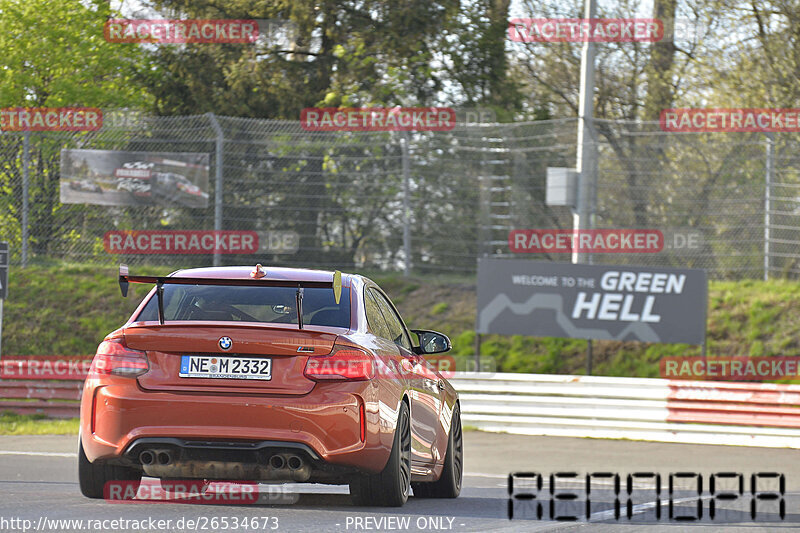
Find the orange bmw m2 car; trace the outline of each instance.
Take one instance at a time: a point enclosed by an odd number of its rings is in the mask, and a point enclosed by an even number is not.
[[[447,336],[428,330],[408,330],[393,304],[373,281],[358,275],[289,268],[229,267],[182,270],[165,277],[133,276],[121,264],[119,282],[124,297],[131,282],[156,285],[125,324],[107,336],[97,349],[82,395],[79,446],[79,479],[83,495],[102,499],[106,483],[114,481],[138,482],[141,478],[272,481],[348,484],[356,505],[400,506],[405,503],[412,487],[415,497],[457,498],[462,484],[463,448],[458,394],[424,355],[450,350]]]

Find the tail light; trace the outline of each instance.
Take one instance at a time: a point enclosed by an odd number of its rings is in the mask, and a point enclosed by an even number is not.
[[[334,346],[334,350],[330,355],[309,357],[303,374],[308,378],[316,381],[331,380],[370,380],[374,375],[374,361],[372,356],[363,350],[346,346]]]
[[[128,348],[122,339],[114,339],[105,341],[100,344],[94,357],[89,372],[90,375],[113,375],[125,377],[136,377],[146,373],[149,369],[149,364],[145,352]]]

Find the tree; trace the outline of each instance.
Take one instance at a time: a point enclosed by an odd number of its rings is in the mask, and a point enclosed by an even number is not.
[[[134,80],[144,67],[145,53],[134,45],[107,43],[104,38],[103,25],[112,13],[106,1],[63,0],[56,8],[49,0],[0,0],[0,48],[3,52],[0,62],[0,107],[64,107],[137,108],[150,103],[148,93]],[[59,203],[59,150],[71,138],[71,134],[52,135],[37,134],[32,137],[31,178],[30,193],[32,240],[34,252],[46,253],[56,241],[68,241],[75,227],[80,227],[82,217],[90,213],[100,213],[88,206],[64,206]],[[0,172],[0,186],[11,193],[2,197],[3,208],[0,214],[0,229],[4,233],[19,235],[11,227],[19,227],[22,196],[20,143],[18,135],[6,134],[0,137],[0,152],[15,155],[8,158]]]
[[[440,52],[439,62],[451,86],[446,94],[450,103],[493,108],[501,122],[511,121],[521,109],[523,99],[519,84],[510,75],[507,32],[510,0],[478,0],[461,4],[458,15],[453,21],[449,29],[439,37],[440,44],[436,47]]]
[[[282,21],[282,29],[261,38],[254,44],[212,44],[158,47],[156,55],[164,76],[149,79],[149,85],[156,98],[156,110],[162,114],[181,114],[207,112],[233,116],[298,120],[302,108],[315,106],[402,105],[424,105],[432,103],[441,84],[430,64],[436,39],[446,29],[458,6],[456,0],[416,1],[395,3],[372,0],[366,2],[326,0],[285,2],[277,0],[255,3],[244,0],[211,0],[200,5],[190,0],[161,0],[154,3],[156,9],[171,16],[198,18],[232,18]]]

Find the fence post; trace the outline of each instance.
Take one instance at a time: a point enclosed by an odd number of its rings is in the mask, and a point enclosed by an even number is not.
[[[481,334],[476,331],[474,351],[475,351],[475,371],[480,373],[481,369],[480,356],[481,350],[482,338]]]
[[[22,215],[21,224],[22,228],[21,243],[21,263],[23,268],[27,266],[28,256],[28,250],[29,230],[28,226],[29,206],[29,177],[30,155],[30,131],[25,131],[23,137],[23,156],[22,189]]]
[[[215,231],[222,231],[223,217],[223,154],[224,134],[214,114],[209,112],[206,115],[216,135],[216,146],[215,169],[216,173],[215,182],[215,204],[214,227]],[[213,259],[213,266],[220,266],[221,261],[221,257],[218,251],[215,251]]]
[[[766,157],[765,180],[764,221],[764,281],[769,280],[770,258],[770,230],[771,188],[774,158],[774,135],[771,133],[766,133]]]
[[[409,277],[411,269],[411,245],[410,222],[410,213],[411,209],[410,202],[410,161],[409,148],[410,138],[409,133],[404,131],[402,138],[402,160],[403,182],[403,209],[404,213],[403,220],[403,242],[405,259],[404,264],[404,277]]]

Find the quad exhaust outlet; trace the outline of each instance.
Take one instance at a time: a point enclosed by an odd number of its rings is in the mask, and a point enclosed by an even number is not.
[[[310,478],[312,471],[311,464],[299,455],[292,453],[274,453],[263,463],[244,463],[231,461],[213,460],[183,459],[174,450],[166,449],[149,448],[140,452],[138,459],[146,476],[165,478],[208,479],[271,480],[304,482]]]

